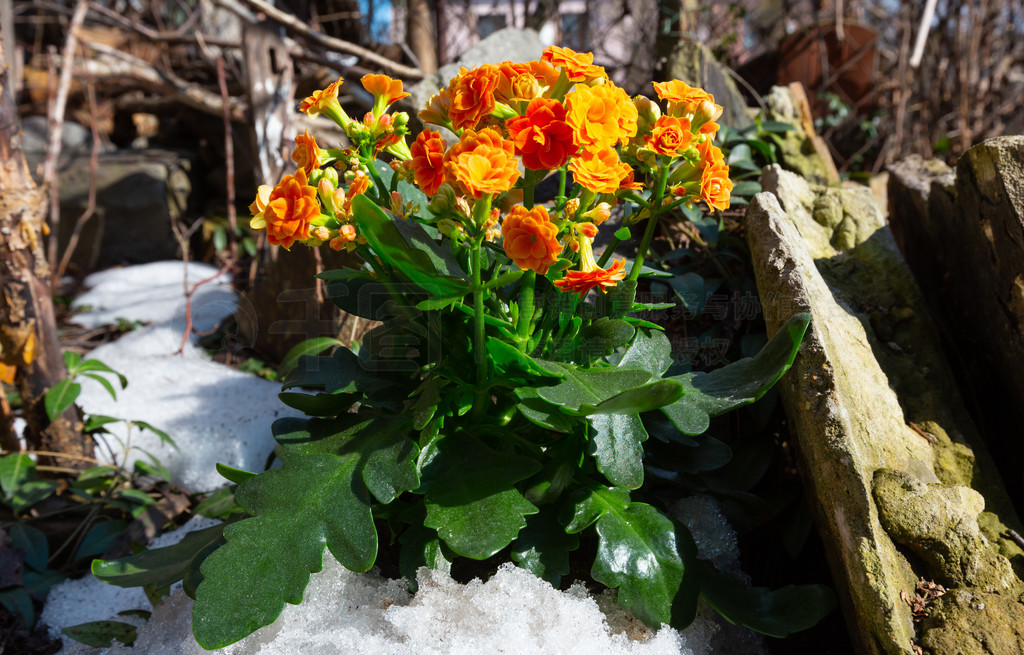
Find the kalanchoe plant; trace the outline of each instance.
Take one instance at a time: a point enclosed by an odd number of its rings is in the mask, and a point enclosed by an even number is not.
[[[643,264],[660,218],[682,204],[727,208],[732,184],[720,150],[713,143],[722,109],[709,94],[677,80],[653,85],[660,102],[627,96],[588,55],[551,46],[539,61],[464,68],[419,116],[453,136],[428,128],[406,146],[408,116],[388,110],[403,93],[401,83],[376,74],[362,78],[376,102],[362,121],[348,117],[336,99],[341,80],[303,101],[301,110],[335,120],[352,140],[348,149],[322,149],[306,133],[296,138],[296,171],[272,188],[262,186],[252,208],[252,227],[267,230],[268,242],[289,248],[296,243],[356,251],[365,266],[323,273],[331,299],[345,311],[382,323],[367,334],[358,354],[342,347],[329,356],[302,357],[283,385],[282,401],[310,416],[274,422],[282,466],[257,474],[220,467],[248,517],[189,539],[187,544],[93,567],[98,577],[114,584],[164,584],[183,577],[194,598],[193,633],[204,648],[221,648],[274,621],[286,603],[300,603],[311,573],[321,570],[325,547],[348,569],[363,572],[375,564],[380,529],[398,546],[401,571],[412,581],[419,566],[446,567],[456,556],[482,560],[501,553],[556,585],[569,571],[570,556],[592,557],[592,578],[618,590],[618,601],[650,626],[689,624],[701,593],[728,618],[778,636],[812,625],[830,608],[829,591],[816,587],[752,591],[699,559],[687,527],[640,498],[648,433],[692,449],[712,417],[757,399],[787,370],[809,319],[795,316],[758,356],[709,373],[675,372],[668,338],[655,325],[630,314],[656,307],[633,300]],[[624,227],[598,260],[592,239],[615,205],[624,205]],[[612,252],[633,226],[646,222],[636,259],[612,258]],[[558,196],[548,206],[534,203],[535,186],[550,174],[558,181]]]

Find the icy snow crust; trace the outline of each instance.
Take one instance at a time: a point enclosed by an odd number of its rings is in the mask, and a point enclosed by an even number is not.
[[[217,462],[245,470],[262,471],[275,444],[269,428],[275,417],[300,415],[279,402],[280,385],[211,361],[202,350],[187,342],[183,355],[177,355],[186,326],[183,263],[161,262],[109,270],[89,276],[85,282],[89,291],[78,298],[72,306],[90,308],[72,320],[88,327],[117,323],[117,319],[149,323],[89,353],[88,358],[97,359],[126,376],[129,383],[115,401],[99,384],[85,378],[78,404],[88,413],[144,421],[168,433],[177,443],[179,451],[162,444],[155,434],[118,423],[107,426],[120,440],[154,454],[169,470],[173,482],[191,491],[210,491],[227,483],[214,468]],[[209,331],[235,311],[239,300],[230,288],[230,276],[221,275],[197,288],[192,300],[193,327],[200,332]],[[202,264],[188,264],[188,287],[217,274],[217,268]],[[121,461],[125,450],[116,439],[105,439]],[[96,448],[99,459],[111,460],[106,447]],[[127,458],[130,463],[145,456],[134,449]]]
[[[702,602],[695,623],[681,632],[666,626],[654,633],[613,603],[609,593],[594,598],[578,583],[565,592],[508,563],[490,579],[462,585],[444,573],[420,569],[418,593],[410,595],[403,580],[388,580],[373,572],[357,575],[346,570],[326,550],[323,571],[312,576],[302,606],[287,605],[277,622],[220,651],[226,655],[492,655],[699,655],[752,654],[764,652],[761,639],[747,630],[726,624]],[[181,262],[165,262],[106,271],[86,279],[91,291],[76,302],[93,310],[78,317],[83,324],[94,326],[126,319],[153,323],[96,350],[90,355],[127,375],[130,384],[115,404],[98,385],[84,384],[79,401],[87,412],[141,419],[169,432],[181,451],[166,450],[151,435],[132,433],[132,442],[157,454],[179,484],[192,489],[213,489],[225,483],[214,470],[215,462],[260,471],[273,446],[269,425],[278,415],[293,414],[275,398],[280,386],[214,363],[189,345],[184,358],[175,355],[185,326]],[[116,615],[125,609],[149,609],[142,589],[123,589],[101,583],[90,575],[52,588],[41,619],[57,638],[61,627],[108,619],[139,624],[138,639],[134,647],[91,648],[64,637],[63,655],[131,653],[150,655],[198,655],[205,652],[191,637],[191,601],[177,586],[146,622]],[[725,570],[738,570],[736,536],[712,498],[695,497],[680,501],[672,511],[691,527],[700,554]],[[233,311],[236,301],[224,278],[202,286],[193,299],[198,329],[207,330]],[[211,526],[211,520],[195,517],[180,529],[154,540],[153,547],[176,544],[187,532]],[[190,285],[217,272],[210,267],[191,263],[188,270]],[[144,278],[148,289],[138,290]]]

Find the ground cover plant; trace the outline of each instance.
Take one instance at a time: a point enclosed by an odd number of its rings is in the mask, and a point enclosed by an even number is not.
[[[660,220],[701,202],[714,211],[728,208],[733,185],[723,154],[714,142],[722,109],[708,93],[677,80],[654,84],[656,99],[627,96],[588,55],[551,46],[539,61],[465,68],[419,115],[428,126],[407,146],[408,115],[390,109],[404,94],[401,82],[370,74],[361,83],[375,98],[374,109],[359,120],[348,116],[337,101],[342,79],[304,100],[301,110],[333,120],[350,136],[351,148],[323,150],[308,133],[296,137],[296,171],[273,187],[261,187],[252,207],[252,228],[266,230],[268,242],[288,248],[298,244],[358,252],[364,266],[322,273],[331,300],[349,313],[380,322],[355,351],[341,347],[329,355],[300,357],[285,382],[281,400],[309,417],[278,419],[272,426],[282,466],[259,473],[221,467],[241,511],[223,525],[194,533],[177,546],[93,565],[96,576],[113,584],[163,586],[180,579],[194,600],[193,630],[199,645],[221,649],[275,620],[287,602],[300,603],[311,573],[321,570],[325,546],[350,571],[368,571],[383,546],[396,551],[401,572],[413,581],[418,567],[448,568],[455,559],[507,558],[558,586],[574,558],[588,561],[592,580],[617,590],[618,602],[647,624],[684,627],[693,620],[700,595],[729,620],[780,637],[816,623],[834,605],[830,591],[814,585],[770,591],[749,587],[700,558],[687,528],[644,493],[646,441],[670,445],[691,469],[722,458],[719,443],[702,437],[712,417],[757,400],[786,372],[796,354],[809,317],[798,314],[754,356],[704,374],[674,363],[670,343],[659,326],[635,314],[667,306],[635,300],[640,278],[665,274],[643,265]],[[613,211],[623,211],[622,227],[599,258],[593,251],[594,236]],[[558,194],[550,204],[535,203],[535,186],[550,175],[558,181]],[[642,230],[636,258],[615,257],[613,250]]]

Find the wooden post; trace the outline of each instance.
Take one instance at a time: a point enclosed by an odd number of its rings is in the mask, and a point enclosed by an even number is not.
[[[31,176],[20,145],[20,129],[10,83],[11,72],[0,42],[0,363],[17,367],[15,383],[22,398],[24,416],[27,424],[25,435],[29,448],[62,453],[77,457],[93,457],[93,443],[83,432],[78,410],[74,405],[51,423],[45,412],[44,397],[47,390],[66,376],[57,330],[50,288],[50,271],[44,251],[44,221],[47,203],[45,190],[37,187]],[[59,465],[75,468],[87,468],[89,461],[68,458]]]

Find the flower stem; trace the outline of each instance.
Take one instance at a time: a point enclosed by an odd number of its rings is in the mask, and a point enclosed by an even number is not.
[[[657,184],[650,208],[650,215],[648,219],[648,223],[631,270],[627,279],[634,281],[638,278],[655,232],[660,215],[663,209],[662,205],[668,180],[669,169],[668,165],[663,165],[660,170]]]
[[[470,262],[473,281],[474,325],[474,355],[476,362],[477,387],[475,392],[472,415],[478,418],[483,412],[487,398],[486,380],[487,376],[487,359],[485,355],[484,291],[481,281],[481,247],[482,239],[478,237],[474,242],[470,254]]]
[[[531,331],[534,311],[534,296],[536,277],[535,271],[529,270],[524,273],[518,302],[519,312],[517,327],[518,346],[520,351],[526,352]]]

